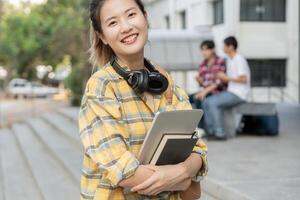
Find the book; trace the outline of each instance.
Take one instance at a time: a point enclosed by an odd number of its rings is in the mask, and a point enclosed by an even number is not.
[[[194,109],[195,110],[186,110],[166,111],[158,112],[155,116],[153,120],[152,125],[148,131],[146,135],[140,150],[138,157],[139,162],[143,165],[150,164],[151,160],[153,157],[160,143],[165,135],[177,135],[177,137],[182,138],[183,135],[189,135],[185,138],[189,141],[188,138],[197,135],[194,135],[196,129],[200,119],[201,119],[203,112],[202,110],[198,110]],[[177,151],[176,145],[174,145]]]
[[[193,134],[188,135],[186,134],[163,134],[161,139],[150,161],[150,164],[157,165],[168,165],[177,164],[187,159],[192,152],[193,149],[198,139],[199,138],[192,138]]]

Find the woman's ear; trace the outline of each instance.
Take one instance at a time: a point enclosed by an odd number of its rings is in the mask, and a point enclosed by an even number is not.
[[[104,44],[107,45],[108,45],[108,44],[103,34],[97,31],[96,33],[98,38],[99,37]]]
[[[144,16],[148,22],[148,15],[146,11],[144,14]]]
[[[145,14],[144,12],[144,16],[145,18],[147,23],[147,27],[150,28],[149,19],[148,21],[148,16],[147,11]]]

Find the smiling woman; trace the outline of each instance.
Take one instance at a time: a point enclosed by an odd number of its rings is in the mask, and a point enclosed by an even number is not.
[[[148,38],[148,23],[147,14],[141,0],[91,0],[90,9],[92,45],[90,50],[92,63],[99,68],[87,82],[85,93],[81,102],[79,117],[79,125],[80,135],[85,151],[81,176],[81,199],[105,200],[110,199],[126,200],[145,199],[165,199],[178,200],[185,196],[183,191],[190,191],[192,181],[199,181],[207,172],[206,146],[202,140],[198,141],[191,155],[184,162],[174,165],[157,166],[141,165],[137,159],[141,146],[156,113],[163,111],[182,110],[192,109],[185,92],[176,85],[168,73],[161,68],[144,58],[144,47]],[[153,80],[157,84],[151,84]]]

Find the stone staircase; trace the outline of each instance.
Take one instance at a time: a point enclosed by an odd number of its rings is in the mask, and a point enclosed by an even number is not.
[[[80,172],[83,150],[79,137],[77,122],[78,108],[67,107],[60,108],[54,112],[47,113],[39,117],[33,118],[29,118],[22,122],[13,124],[11,128],[0,129],[0,200],[70,200],[79,199],[79,186]],[[215,200],[209,194],[204,193],[201,199],[208,200]]]
[[[73,108],[64,108],[56,112],[48,113],[37,118],[29,118],[20,123],[13,124],[11,128],[0,129],[0,199],[13,200],[35,199],[39,200],[43,199],[47,200],[60,199],[64,200],[69,199],[79,199],[79,187],[80,171],[82,155],[83,150],[79,140],[76,118],[78,109]],[[63,113],[69,113],[68,109],[74,112],[72,118],[68,115]]]

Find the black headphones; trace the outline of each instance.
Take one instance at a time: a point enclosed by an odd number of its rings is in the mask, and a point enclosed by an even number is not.
[[[167,89],[169,84],[168,79],[157,70],[155,68],[148,60],[144,58],[144,64],[147,69],[136,70],[132,71],[126,71],[117,63],[115,55],[111,59],[110,63],[111,65],[118,74],[123,77],[136,93],[142,93],[146,91],[147,91],[154,94],[160,94],[164,93]]]

